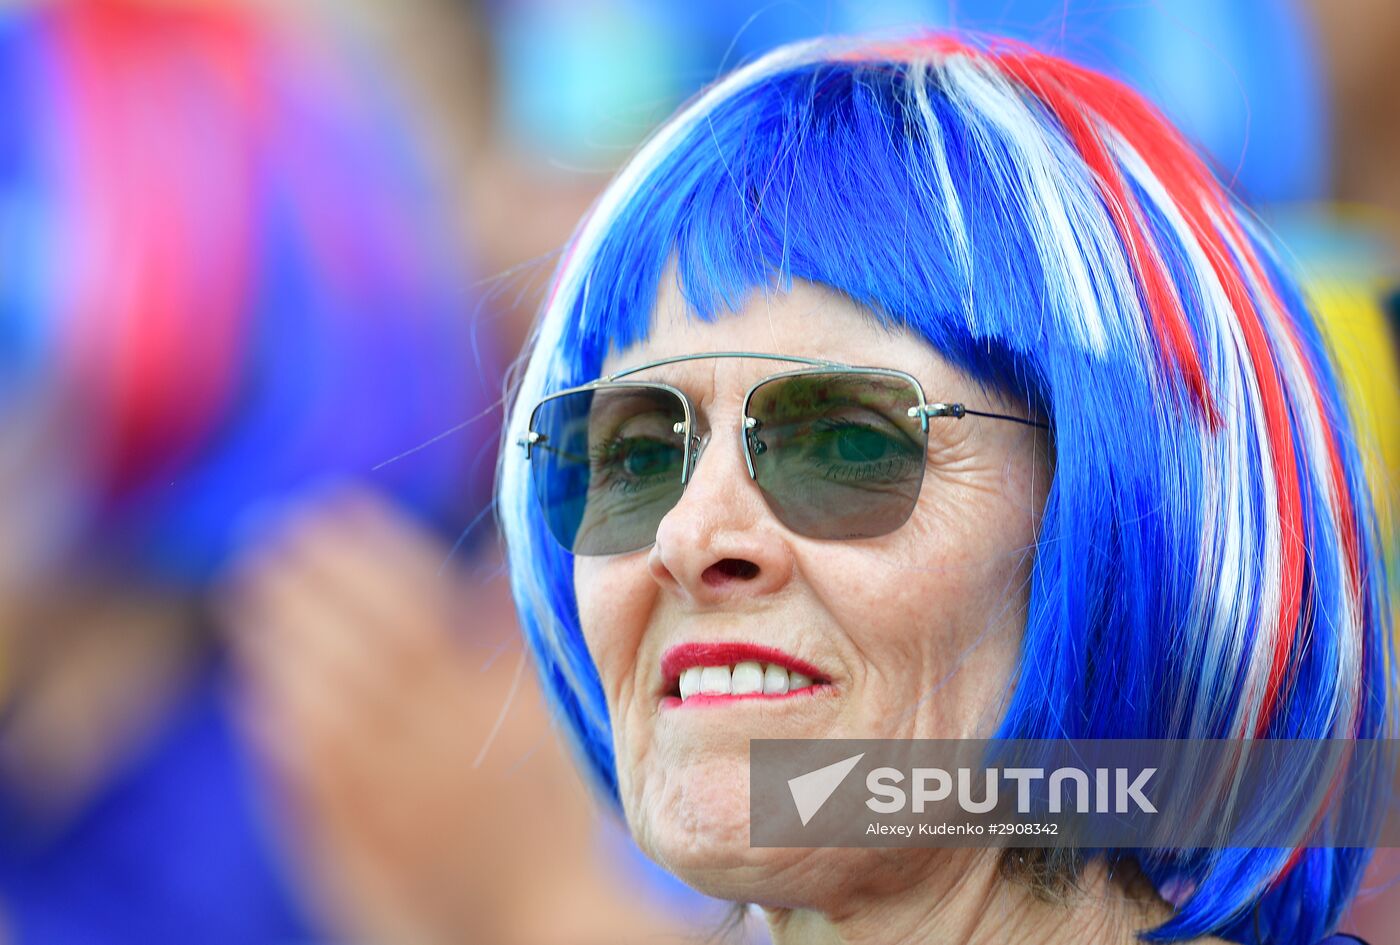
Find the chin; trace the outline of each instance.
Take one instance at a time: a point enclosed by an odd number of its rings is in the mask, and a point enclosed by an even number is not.
[[[750,820],[747,760],[708,757],[652,773],[628,786],[627,819],[636,842],[647,856],[693,889],[717,899],[757,903],[772,907],[810,907],[839,893],[858,877],[872,875],[882,861],[898,851],[839,848],[755,848],[750,845]]]
[[[743,865],[751,854],[764,852],[751,850],[749,843],[749,793],[747,761],[705,754],[649,771],[629,784],[623,781],[624,797],[630,797],[626,813],[634,838],[650,858],[689,883],[689,876]]]

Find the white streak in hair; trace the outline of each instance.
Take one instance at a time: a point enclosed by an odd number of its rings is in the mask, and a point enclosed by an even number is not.
[[[953,182],[947,160],[946,145],[941,125],[933,111],[929,98],[929,85],[933,81],[934,67],[932,61],[925,59],[910,64],[909,73],[914,103],[926,133],[939,195],[947,214],[945,227],[954,251],[954,262],[962,279],[962,297],[964,314],[973,337],[979,334],[975,306],[971,291],[973,272],[972,257],[962,205]]]
[[[1047,288],[1064,286],[1050,302],[1057,317],[1086,349],[1102,356],[1111,347],[1103,306],[1113,294],[1107,285],[1100,291],[1085,255],[1096,247],[1118,247],[1119,239],[1078,157],[1067,145],[1046,132],[1047,117],[1036,114],[1015,85],[988,63],[963,55],[952,55],[945,61],[943,69],[951,101],[964,115],[987,160],[997,161],[997,143],[1011,152],[1009,161],[1001,160],[996,172],[1009,181],[1016,181],[1027,205],[1020,208],[1029,222]],[[1096,260],[1111,272],[1109,284],[1133,284],[1126,262],[1106,258]]]
[[[1338,695],[1345,702],[1332,706],[1333,723],[1348,727],[1360,696],[1362,623],[1360,603],[1354,596],[1348,576],[1350,568],[1342,538],[1347,525],[1337,511],[1344,506],[1332,476],[1328,428],[1305,359],[1295,340],[1287,313],[1281,310],[1271,289],[1260,282],[1253,267],[1240,267],[1256,299],[1271,340],[1276,362],[1284,378],[1296,430],[1300,435],[1309,468],[1299,471],[1300,489],[1321,489],[1327,501],[1313,506],[1319,511],[1318,531],[1336,536],[1331,545],[1336,572],[1342,576],[1344,612],[1336,613],[1318,607],[1313,614],[1314,620],[1334,622],[1337,649]],[[1222,232],[1236,254],[1242,257],[1247,247],[1242,247],[1221,227]],[[1309,543],[1310,554],[1320,555],[1328,544],[1315,540]],[[1259,239],[1260,246],[1267,246],[1267,241]],[[1346,730],[1336,733],[1350,735]]]
[[[1206,738],[1218,724],[1218,707],[1233,704],[1234,670],[1242,662],[1251,619],[1258,618],[1260,630],[1249,664],[1243,699],[1227,731],[1252,733],[1262,706],[1281,609],[1281,540],[1276,486],[1258,382],[1234,308],[1205,250],[1166,189],[1136,150],[1115,133],[1106,138],[1124,171],[1135,181],[1172,231],[1189,264],[1188,276],[1203,305],[1203,368],[1210,372],[1223,422],[1220,437],[1202,436],[1201,477],[1204,486],[1201,524],[1204,529],[1197,566],[1198,578],[1182,648],[1189,664],[1200,665],[1204,678],[1176,697],[1174,722],[1190,726],[1179,737]],[[1260,457],[1264,508],[1257,508],[1241,474],[1252,445]],[[1264,549],[1244,549],[1243,541],[1263,523]]]

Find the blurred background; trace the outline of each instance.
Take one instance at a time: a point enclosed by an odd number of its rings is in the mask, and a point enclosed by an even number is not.
[[[1400,453],[1400,277],[1400,5],[1390,0],[847,0],[648,2],[641,0],[5,0],[0,22],[0,945],[214,943],[601,943],[765,940],[758,920],[733,928],[724,905],[693,894],[642,861],[621,828],[593,804],[555,733],[515,627],[489,504],[504,387],[564,242],[605,181],[657,122],[715,77],[786,41],[828,32],[947,25],[1018,36],[1126,79],[1149,95],[1208,152],[1219,171],[1282,237],[1339,356],[1382,508],[1389,510]],[[1380,853],[1347,928],[1386,943],[1400,926],[1400,857]]]

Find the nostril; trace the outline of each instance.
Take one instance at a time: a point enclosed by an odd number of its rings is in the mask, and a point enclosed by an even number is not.
[[[732,580],[748,581],[759,575],[759,566],[747,560],[731,558],[725,558],[705,569],[702,576],[705,583],[711,586],[717,586]]]

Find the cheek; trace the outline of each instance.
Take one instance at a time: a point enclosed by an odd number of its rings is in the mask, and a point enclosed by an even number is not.
[[[717,780],[712,759],[688,756],[672,757],[663,744],[659,753],[654,735],[656,717],[647,668],[639,665],[639,656],[660,589],[647,571],[645,554],[615,558],[576,558],[574,577],[581,629],[600,678],[608,706],[619,792],[629,829],[642,849],[656,861],[675,865],[724,838],[730,841],[742,825],[747,843],[747,820],[733,824],[735,785]]]
[[[960,510],[936,507],[916,516],[886,546],[863,553],[859,563],[834,555],[813,557],[815,566],[829,572],[821,583],[837,591],[831,597],[833,607],[842,610],[845,625],[874,631],[883,625],[903,639],[929,638],[917,629],[942,629],[945,644],[947,632],[961,628],[973,632],[981,629],[990,610],[1024,599],[1024,586],[1034,555],[1035,522],[1031,512],[988,501],[965,504]]]
[[[574,574],[575,588],[581,628],[587,647],[597,669],[614,718],[618,718],[619,702],[635,673],[638,650],[652,609],[656,585],[648,576],[643,556],[630,555],[604,558],[576,558]]]
[[[965,601],[979,610],[993,603],[1005,605],[1025,598],[1025,583],[1034,560],[1036,538],[1049,480],[1049,469],[1029,450],[1017,450],[998,460],[980,461],[941,481],[931,474],[932,492],[916,512],[904,534],[901,546],[892,556],[904,571],[903,596],[917,607],[947,610]]]
[[[824,603],[848,638],[864,728],[894,737],[955,737],[983,731],[994,719],[1019,655],[1034,548],[1044,475],[1025,466],[995,465],[960,487],[939,483],[906,526],[879,543],[812,549],[807,558],[810,586],[823,589]]]

